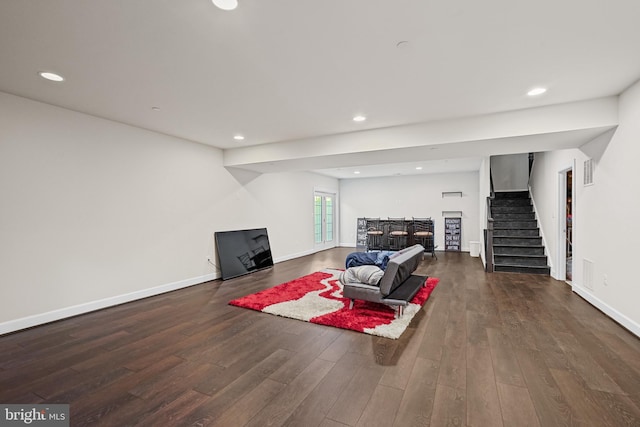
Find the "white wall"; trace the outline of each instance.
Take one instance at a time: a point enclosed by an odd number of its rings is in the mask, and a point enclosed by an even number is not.
[[[491,156],[491,171],[493,179],[494,190],[497,191],[528,190],[529,166],[528,153],[519,154]]]
[[[640,227],[637,222],[640,205],[636,187],[640,180],[640,170],[637,165],[640,154],[640,83],[636,83],[619,97],[619,126],[608,144],[598,142],[599,147],[595,151],[592,143],[581,149],[567,150],[537,155],[532,178],[532,191],[537,204],[542,225],[549,244],[548,248],[552,257],[557,257],[559,172],[576,161],[574,204],[574,233],[573,290],[640,337],[640,311],[637,306],[640,299],[640,289],[637,285],[638,246],[640,242]],[[594,185],[583,186],[583,162],[589,157],[585,153],[595,155]],[[586,287],[583,268],[585,259],[593,262],[593,290]]]
[[[479,186],[479,224],[480,258],[486,267],[486,259],[484,235],[484,231],[487,226],[487,197],[489,197],[491,193],[490,180],[490,157],[485,157],[482,161],[478,172],[479,176],[478,184]]]
[[[531,190],[545,248],[551,270],[551,276],[560,280],[564,280],[558,267],[559,263],[559,253],[564,247],[564,235],[560,237],[560,231],[564,221],[564,216],[560,216],[560,198],[561,172],[573,167],[577,157],[582,158],[579,150],[574,149],[551,152],[536,153],[531,182]],[[581,171],[574,170],[573,180],[582,179]],[[577,267],[574,260],[574,271]]]
[[[6,332],[212,279],[219,275],[207,261],[207,256],[214,256],[213,237],[214,231],[267,226],[275,261],[313,252],[313,187],[338,189],[338,180],[310,173],[267,174],[240,181],[222,166],[223,156],[219,149],[70,111],[0,92],[0,333]]]
[[[358,217],[404,217],[408,219],[415,217],[432,217],[435,223],[435,242],[438,246],[438,250],[444,250],[444,220],[442,214],[442,210],[463,210],[462,233],[462,251],[469,251],[469,241],[479,241],[479,211],[478,206],[479,194],[478,171],[472,172],[451,173],[341,180],[340,185],[341,202],[340,207],[340,222],[342,226],[339,240],[343,246],[355,246],[356,238],[356,222]],[[444,191],[462,191],[464,197],[441,197]]]

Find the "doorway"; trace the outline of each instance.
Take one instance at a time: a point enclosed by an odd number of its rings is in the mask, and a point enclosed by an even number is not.
[[[558,279],[563,279],[570,283],[572,282],[573,270],[573,252],[574,206],[573,175],[573,168],[560,171],[559,214],[558,216],[559,222],[558,257],[559,275]]]
[[[335,234],[336,230],[335,216],[336,208],[336,194],[330,193],[315,191],[314,194],[314,241],[316,250],[322,250],[332,248],[336,246],[335,242],[336,238]]]

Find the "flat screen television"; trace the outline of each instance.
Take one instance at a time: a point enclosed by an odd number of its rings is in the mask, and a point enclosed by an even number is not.
[[[215,238],[216,248],[222,279],[225,280],[236,277],[273,266],[273,262],[267,230],[266,228],[253,229],[215,232]]]

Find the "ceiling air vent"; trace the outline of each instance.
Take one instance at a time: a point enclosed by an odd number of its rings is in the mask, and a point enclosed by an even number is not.
[[[585,186],[594,184],[593,177],[594,168],[593,159],[589,159],[584,161],[584,184]]]

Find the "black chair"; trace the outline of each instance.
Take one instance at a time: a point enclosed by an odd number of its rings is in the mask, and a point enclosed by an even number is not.
[[[394,218],[388,217],[388,230],[389,246],[390,250],[400,250],[407,247],[408,239],[407,221],[403,218]]]
[[[383,230],[380,224],[379,218],[365,218],[367,231],[366,249],[367,251],[374,250],[378,250],[382,249],[382,242]]]
[[[434,224],[432,218],[419,218],[413,217],[412,228],[413,237],[415,242],[421,244],[425,248],[425,252],[429,252],[437,259],[435,252],[434,235]]]

